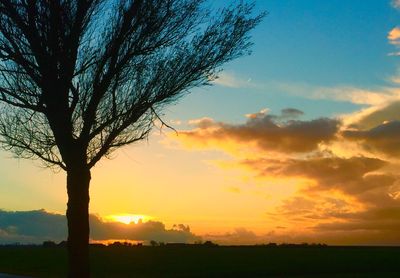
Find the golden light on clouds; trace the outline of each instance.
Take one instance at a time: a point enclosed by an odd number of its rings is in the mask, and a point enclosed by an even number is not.
[[[303,153],[307,153],[317,149],[321,143],[327,143],[335,139],[335,135],[339,128],[340,123],[337,119],[321,118],[305,121],[296,119],[304,114],[302,111],[292,108],[288,108],[282,110],[280,115],[268,114],[268,108],[256,113],[246,115],[247,121],[242,124],[230,124],[216,121],[210,118],[203,118],[189,122],[196,127],[192,130],[180,131],[178,140],[182,142],[186,147],[203,148],[219,148],[234,154],[245,152],[247,157],[251,153],[249,150],[255,148],[259,151],[271,153],[271,152],[284,154]]]
[[[263,220],[257,228],[246,226],[249,230],[240,230],[214,237],[219,241],[221,236],[235,242],[252,239],[254,242],[287,240],[294,242],[316,238],[329,243],[369,242],[373,244],[383,244],[382,236],[376,237],[376,231],[395,242],[397,237],[395,232],[399,224],[398,217],[400,212],[398,186],[400,179],[394,166],[395,157],[398,153],[397,147],[400,143],[398,128],[400,124],[399,102],[395,91],[391,92],[388,101],[373,101],[374,105],[361,109],[353,114],[339,115],[335,118],[303,119],[303,111],[293,108],[283,109],[280,114],[274,114],[268,109],[246,115],[241,123],[233,123],[222,122],[206,117],[190,121],[191,129],[179,131],[179,136],[170,136],[169,139],[176,140],[184,150],[218,150],[224,152],[228,157],[206,162],[227,173],[236,172],[242,184],[235,184],[225,187],[233,198],[245,198],[249,196],[262,207]],[[360,232],[366,233],[361,237]]]

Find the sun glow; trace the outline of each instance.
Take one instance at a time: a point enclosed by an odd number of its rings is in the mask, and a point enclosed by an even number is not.
[[[116,222],[120,222],[126,224],[130,224],[132,223],[137,224],[141,222],[145,222],[150,220],[152,218],[146,215],[128,214],[120,214],[118,215],[111,215],[106,217],[107,220],[109,221]]]

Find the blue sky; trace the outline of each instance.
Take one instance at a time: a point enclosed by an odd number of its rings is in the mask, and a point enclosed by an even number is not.
[[[287,82],[303,82],[328,86],[340,84],[352,84],[358,86],[375,86],[381,84],[384,78],[392,74],[396,64],[387,55],[391,48],[386,41],[387,32],[398,23],[399,15],[386,1],[355,1],[342,1],[338,0],[328,1],[307,1],[259,1],[258,5],[260,9],[266,10],[270,13],[260,27],[254,33],[254,38],[256,43],[254,55],[248,58],[248,67],[244,66],[244,70],[253,74],[258,78],[265,80],[283,80]],[[239,67],[241,60],[237,62]]]
[[[297,97],[277,85],[286,84],[294,87],[298,84],[310,86],[334,87],[341,86],[351,86],[372,89],[387,85],[390,77],[396,74],[398,59],[388,56],[394,47],[387,42],[387,34],[399,22],[400,14],[386,1],[342,1],[338,0],[328,1],[276,1],[256,1],[257,12],[267,11],[268,15],[253,33],[253,55],[239,59],[225,66],[225,71],[244,81],[251,79],[251,83],[262,84],[262,89],[242,88],[222,88],[218,86],[194,90],[193,94],[187,97],[178,105],[169,109],[173,111],[169,116],[183,119],[200,117],[205,115],[212,116],[220,120],[237,120],[238,113],[244,114],[267,107],[274,111],[287,107],[302,107],[310,117],[334,115],[339,112],[347,112],[357,109],[351,103],[310,100],[307,96]]]

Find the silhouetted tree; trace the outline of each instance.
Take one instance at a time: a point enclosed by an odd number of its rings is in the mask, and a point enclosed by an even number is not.
[[[150,245],[154,247],[159,245],[155,240],[151,240],[150,243]]]
[[[89,220],[88,215],[90,170],[99,160],[119,147],[141,140],[148,135],[156,119],[161,120],[159,114],[166,105],[175,102],[192,88],[209,84],[224,63],[248,53],[250,45],[249,33],[261,19],[262,15],[253,15],[253,5],[242,2],[214,12],[207,9],[205,1],[199,0],[0,0],[0,131],[3,146],[23,158],[39,158],[48,166],[59,167],[66,171],[68,199],[67,211],[68,227],[69,275],[73,277],[89,277],[88,257]]]

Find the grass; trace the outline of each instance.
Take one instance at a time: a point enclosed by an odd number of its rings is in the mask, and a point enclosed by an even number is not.
[[[92,277],[269,277],[286,277],[290,276],[301,277],[400,277],[400,248],[396,247],[283,247],[241,246],[235,247],[221,246],[217,247],[189,246],[172,246],[156,247],[143,246],[139,247],[91,247]],[[62,248],[22,247],[0,247],[0,272],[29,275],[35,277],[66,277],[66,250]]]

